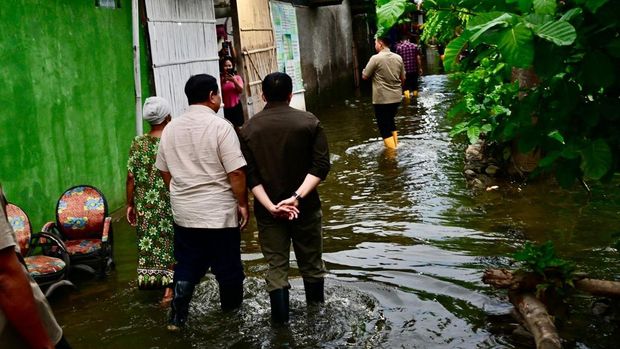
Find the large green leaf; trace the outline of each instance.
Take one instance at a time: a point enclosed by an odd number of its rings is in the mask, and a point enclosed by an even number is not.
[[[525,23],[528,28],[532,28],[541,26],[546,23],[552,20],[553,20],[553,16],[549,15],[545,15],[532,13],[525,16],[523,16]]]
[[[448,71],[454,71],[459,62],[459,56],[464,48],[466,47],[469,42],[469,39],[472,33],[466,30],[458,37],[454,39],[445,47],[444,54],[444,68]]]
[[[468,129],[469,122],[468,121],[464,121],[457,124],[450,130],[449,134],[452,138],[453,137],[459,134],[467,131]]]
[[[571,45],[575,40],[577,35],[575,29],[569,22],[561,20],[553,22],[548,22],[539,27],[533,28],[536,35],[555,44],[559,46],[564,46]]]
[[[468,28],[468,30],[472,31],[473,35],[471,36],[470,41],[475,41],[483,34],[490,29],[499,25],[504,26],[508,25],[513,16],[507,13],[504,13],[499,16],[485,23],[479,24],[479,25]]]
[[[519,9],[522,13],[526,13],[530,11],[533,4],[533,0],[518,0],[518,5]]]
[[[611,168],[613,160],[611,150],[607,143],[601,139],[596,140],[584,148],[581,153],[582,159],[580,167],[584,174],[586,176],[595,180],[598,180],[604,176]]]
[[[377,36],[381,36],[387,32],[398,20],[405,10],[408,0],[391,0],[385,3],[379,2],[377,4],[377,24],[378,28],[377,32]]]
[[[501,53],[507,63],[513,66],[520,67],[529,67],[533,61],[534,53],[533,36],[531,31],[521,22],[514,26],[502,31],[498,46]]]
[[[461,100],[453,106],[452,107],[449,111],[447,115],[447,117],[451,119],[459,115],[461,115],[467,111],[467,105],[465,101]]]
[[[576,7],[571,9],[565,13],[564,13],[560,19],[560,20],[569,21],[575,17],[579,15],[583,12],[581,8],[580,7]]]
[[[607,0],[586,0],[586,6],[592,13],[596,13],[601,6],[602,6],[609,1]]]
[[[470,143],[472,144],[476,143],[479,139],[479,138],[481,131],[480,127],[476,126],[470,126],[467,130],[467,135]]]
[[[376,7],[378,8],[392,1],[393,0],[376,0]]]
[[[538,163],[538,166],[542,168],[551,166],[555,161],[559,158],[560,154],[558,151],[556,151],[549,153],[546,157],[542,158]]]
[[[507,5],[508,4],[512,4],[517,3],[517,7],[521,13],[524,13],[529,12],[532,7],[532,1],[534,0],[506,0]]]
[[[566,159],[573,160],[577,159],[579,156],[579,152],[576,146],[574,145],[569,144],[562,150],[561,155],[562,157]]]
[[[484,12],[478,13],[474,16],[472,16],[467,20],[466,28],[470,30],[475,31],[479,29],[484,25],[500,17],[507,12],[495,11],[491,11],[489,12]]]
[[[547,14],[551,15],[555,14],[557,8],[556,1],[557,0],[534,0],[533,3],[535,13],[540,14]]]
[[[565,144],[564,138],[561,133],[557,130],[554,130],[548,134],[548,138],[549,137],[561,143],[561,144]]]

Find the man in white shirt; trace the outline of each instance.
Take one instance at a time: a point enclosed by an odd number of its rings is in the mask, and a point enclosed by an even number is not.
[[[169,330],[177,330],[186,323],[189,306],[195,286],[210,268],[219,284],[221,308],[229,311],[240,306],[242,301],[244,275],[240,253],[240,231],[247,223],[249,216],[245,171],[246,162],[241,152],[238,138],[232,125],[226,120],[216,115],[221,103],[216,78],[206,74],[200,74],[191,77],[186,84],[185,91],[190,106],[186,113],[175,119],[164,129],[160,142],[156,165],[170,189],[170,197],[175,229],[174,252],[176,263],[174,277],[174,295]]]

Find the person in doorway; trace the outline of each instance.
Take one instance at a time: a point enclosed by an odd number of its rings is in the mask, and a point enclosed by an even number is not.
[[[389,40],[386,38],[377,38],[375,41],[375,47],[377,54],[373,55],[364,69],[362,73],[362,79],[372,79],[372,101],[374,108],[377,124],[381,135],[387,148],[394,149],[397,147],[398,141],[397,131],[395,123],[395,117],[402,99],[402,88],[405,78],[405,71],[402,58],[397,54],[391,52],[389,48]]]
[[[422,70],[421,57],[419,48],[415,43],[411,42],[411,35],[407,31],[403,36],[401,41],[396,45],[396,53],[402,57],[405,70],[405,80],[402,88],[405,98],[409,98],[411,93],[415,98],[418,93],[418,88],[419,78],[422,74]]]
[[[240,252],[240,233],[247,223],[249,216],[245,170],[246,162],[241,152],[238,136],[230,123],[217,115],[221,102],[216,78],[206,74],[191,76],[185,86],[185,93],[188,99],[189,111],[172,121],[163,131],[157,156],[156,165],[170,190],[170,199],[174,222],[174,255],[177,262],[175,266],[173,287],[174,293],[168,330],[177,331],[186,323],[191,299],[196,285],[210,268],[218,281],[221,309],[227,311],[238,308],[242,304],[244,274]]]
[[[7,203],[0,185],[0,348],[35,348],[40,349],[63,348],[71,348],[65,339],[61,328],[56,321],[51,309],[39,287],[29,274],[25,267],[19,251],[15,235],[7,219],[6,212]]]
[[[243,80],[236,70],[232,57],[228,56],[221,60],[220,75],[222,90],[222,98],[224,106],[224,117],[231,122],[237,131],[238,131],[244,122],[244,118],[243,109],[241,104],[240,97],[243,91]]]
[[[166,99],[159,97],[150,97],[145,100],[143,111],[143,119],[149,123],[151,128],[147,134],[136,137],[130,147],[126,185],[127,207],[126,217],[129,223],[136,228],[138,247],[138,289],[166,289],[161,303],[166,307],[172,300],[172,286],[174,261],[173,252],[173,236],[172,214],[170,206],[169,193],[155,164],[161,135],[165,127],[171,120],[171,107]]]
[[[328,174],[330,167],[328,144],[319,120],[311,113],[291,108],[289,104],[292,97],[292,81],[288,74],[277,72],[266,76],[262,82],[263,98],[267,103],[264,109],[249,120],[241,131],[242,149],[248,163],[248,185],[255,197],[254,208],[259,230],[259,241],[262,252],[269,265],[266,280],[270,299],[272,320],[276,323],[288,322],[289,315],[289,284],[288,279],[290,246],[292,242],[304,286],[307,303],[324,302],[324,278],[326,270],[322,257],[322,222],[321,203],[316,187]]]

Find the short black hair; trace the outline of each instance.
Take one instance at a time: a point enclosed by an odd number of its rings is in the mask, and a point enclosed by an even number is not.
[[[263,79],[262,84],[262,88],[263,94],[268,102],[282,102],[288,100],[289,96],[292,92],[292,78],[285,73],[279,72],[275,72],[270,74],[269,74]]]
[[[377,37],[377,40],[381,41],[385,46],[389,47],[391,44],[392,43],[390,38],[387,36],[380,36],[382,37]]]
[[[213,76],[206,74],[198,74],[190,77],[185,86],[184,90],[188,100],[188,105],[197,104],[203,102],[208,101],[211,93],[216,95],[218,92],[218,87],[217,80]]]

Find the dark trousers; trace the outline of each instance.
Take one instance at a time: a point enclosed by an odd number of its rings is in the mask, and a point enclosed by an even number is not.
[[[224,107],[224,114],[225,118],[231,122],[235,127],[240,127],[242,126],[244,122],[244,118],[243,109],[240,101],[236,106],[229,108]]]
[[[411,91],[418,90],[419,86],[419,76],[417,72],[406,72],[405,77],[405,81],[403,87],[403,91],[407,90]]]
[[[392,137],[392,132],[397,130],[394,119],[398,110],[400,102],[399,103],[383,104],[373,104],[377,125],[382,138],[384,139],[387,138]]]
[[[259,233],[259,240],[262,252],[269,266],[266,278],[268,291],[285,288],[290,288],[288,277],[290,254],[290,247],[292,243],[300,273],[305,281],[317,282],[323,279],[327,272],[322,257],[322,214],[321,209],[308,212],[301,212],[299,218],[292,221],[270,217],[257,217]]]
[[[245,277],[241,260],[240,243],[240,232],[239,228],[208,229],[204,228],[186,228],[174,224],[174,255],[177,262],[174,273],[174,281],[186,281],[197,284],[210,268],[220,286],[232,286],[242,284]]]

